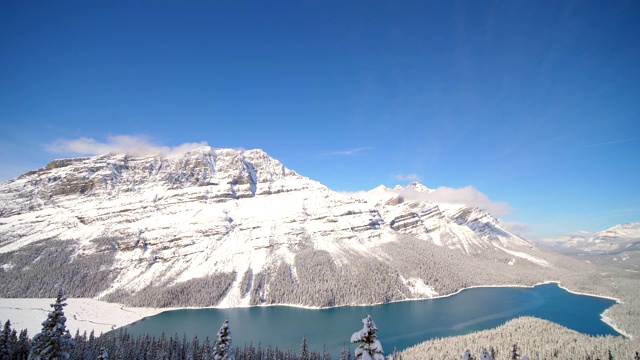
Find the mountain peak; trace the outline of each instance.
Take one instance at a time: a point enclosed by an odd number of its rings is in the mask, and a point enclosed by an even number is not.
[[[382,184],[370,190],[370,192],[390,192],[394,190]]]
[[[400,185],[396,185],[393,190],[396,191],[400,191],[410,189],[417,192],[422,192],[429,193],[435,191],[434,189],[431,189],[420,183],[415,181],[405,186],[407,187],[403,187]]]
[[[408,185],[407,186],[408,189],[412,189],[419,192],[430,192],[435,191],[429,188],[424,185],[417,182],[413,182]]]

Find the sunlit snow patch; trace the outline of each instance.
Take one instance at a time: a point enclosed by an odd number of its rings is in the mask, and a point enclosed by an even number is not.
[[[417,295],[428,297],[433,297],[439,294],[430,286],[424,283],[422,279],[418,278],[410,278],[406,279],[401,276],[400,278],[405,286],[410,290],[412,294]]]
[[[547,267],[551,267],[551,266],[548,262],[544,260],[530,255],[522,252],[520,252],[508,250],[496,244],[494,244],[495,247],[503,251],[515,256],[529,261],[539,265]]]

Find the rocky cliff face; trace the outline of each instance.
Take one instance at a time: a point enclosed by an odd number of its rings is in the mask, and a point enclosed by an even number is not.
[[[332,290],[329,283],[321,300],[287,300],[310,305],[325,305],[406,298],[430,296],[448,287],[408,270],[402,273],[393,263],[403,261],[389,248],[400,244],[400,238],[411,237],[412,243],[455,251],[464,256],[488,255],[494,261],[518,258],[528,266],[541,267],[549,266],[535,247],[507,231],[496,218],[481,209],[461,205],[406,201],[395,191],[381,187],[365,194],[347,195],[334,192],[317,182],[299,175],[260,150],[213,149],[204,147],[176,157],[110,155],[53,161],[45,167],[0,185],[0,256],[0,275],[8,279],[35,267],[47,244],[59,244],[58,240],[65,240],[67,255],[61,256],[63,264],[77,264],[97,254],[110,254],[104,264],[91,271],[80,265],[78,272],[88,271],[87,279],[100,272],[101,284],[85,295],[121,301],[143,294],[149,298],[165,293],[157,288],[180,289],[187,296],[198,280],[217,288],[206,305],[230,306],[279,302],[294,290],[290,287],[305,282],[311,272],[332,268],[337,279],[355,270],[353,262],[366,263],[366,269],[376,269],[389,286],[372,300],[358,295],[344,296],[349,290]],[[4,296],[33,296],[26,287],[13,286]],[[414,191],[432,191],[420,184],[411,184]],[[31,260],[13,260],[20,253]],[[157,304],[141,299],[137,304]]]

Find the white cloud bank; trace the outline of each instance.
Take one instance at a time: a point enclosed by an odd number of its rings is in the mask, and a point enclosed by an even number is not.
[[[417,191],[411,188],[404,188],[398,192],[406,199],[413,201],[426,201],[434,203],[464,204],[481,208],[488,211],[495,216],[506,216],[511,214],[511,209],[508,204],[501,202],[495,202],[490,200],[488,196],[479,191],[474,186],[468,186],[461,188],[453,188],[441,186],[430,192],[425,192]]]
[[[106,142],[100,142],[92,138],[83,137],[76,139],[59,139],[52,143],[45,145],[45,149],[50,152],[60,154],[83,155],[98,155],[110,153],[121,153],[138,156],[157,155],[162,155],[166,156],[183,154],[196,148],[209,145],[205,142],[193,143],[187,143],[172,147],[159,145],[155,143],[148,136],[136,135],[116,135],[114,136],[108,136]]]

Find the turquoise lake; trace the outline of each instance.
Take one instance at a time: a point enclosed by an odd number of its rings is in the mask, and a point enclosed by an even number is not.
[[[207,336],[213,340],[224,319],[228,317],[233,335],[233,345],[241,347],[251,342],[256,348],[259,341],[264,349],[269,345],[298,350],[302,337],[306,337],[311,350],[322,350],[323,343],[335,358],[339,353],[344,341],[348,346],[351,334],[362,328],[361,319],[370,314],[379,329],[378,336],[387,355],[393,351],[394,346],[401,350],[429,339],[463,334],[496,327],[511,319],[522,316],[533,316],[551,321],[580,332],[591,335],[619,335],[614,329],[601,321],[600,314],[615,303],[611,300],[597,297],[573,294],[560,288],[557,284],[543,284],[532,288],[500,287],[466,289],[452,296],[427,300],[397,302],[383,305],[342,307],[319,310],[280,306],[222,309],[188,309],[169,311],[141,320],[123,328],[134,335],[145,333],[159,335],[163,332],[168,336],[175,333],[190,338],[197,334],[202,341]]]

